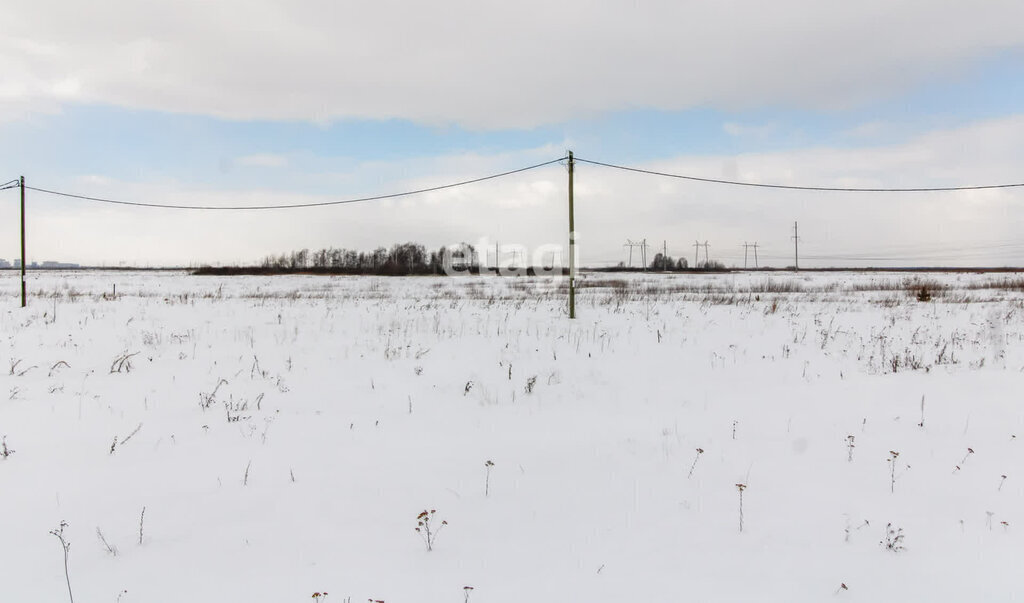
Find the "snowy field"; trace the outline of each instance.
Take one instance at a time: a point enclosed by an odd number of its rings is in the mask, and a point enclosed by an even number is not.
[[[53,531],[65,520],[70,585],[79,603],[244,602],[335,601],[409,603],[768,601],[1007,601],[1024,592],[1018,571],[1024,552],[1024,290],[1016,275],[750,274],[694,276],[583,275],[576,322],[566,319],[564,285],[522,278],[194,277],[178,273],[31,273],[29,308],[18,308],[16,274],[0,274],[0,437],[0,601],[68,601],[63,550]],[[421,511],[431,511],[432,551],[416,529]],[[931,302],[914,297],[922,282],[932,290]]]

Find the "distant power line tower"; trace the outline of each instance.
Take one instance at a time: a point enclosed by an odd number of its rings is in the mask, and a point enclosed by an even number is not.
[[[635,247],[640,250],[640,262],[645,271],[647,268],[647,248],[649,247],[646,239],[639,241],[633,241],[627,238],[626,244],[622,246],[630,248],[630,257],[628,265],[626,266],[633,267],[633,248]]]
[[[646,251],[648,246],[645,239],[638,241],[633,241],[628,239],[624,246],[629,248],[629,258],[627,266],[632,267],[632,257],[634,248],[639,248],[642,265],[646,269],[647,265],[646,260]]]
[[[632,267],[632,262],[633,250],[638,244],[629,239],[627,241],[623,246],[628,248],[628,256],[627,267]]]
[[[757,249],[759,245],[757,242],[752,243],[746,243],[746,241],[743,245],[744,249],[744,269],[746,269],[748,264],[748,250],[753,248],[754,256],[754,262],[755,268],[759,268],[758,262]]]
[[[701,244],[699,241],[695,241],[694,245],[695,249],[695,261],[694,268],[697,268],[699,265],[699,251],[702,246],[705,252],[705,264],[709,264],[709,245],[708,240]]]

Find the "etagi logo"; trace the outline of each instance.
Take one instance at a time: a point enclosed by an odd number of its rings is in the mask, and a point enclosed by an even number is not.
[[[476,244],[460,243],[446,246],[443,261],[443,272],[449,276],[538,276],[559,279],[567,276],[564,263],[565,247],[560,244],[544,244],[531,249],[524,245],[492,242],[488,237],[481,237]],[[578,257],[578,244],[575,250]]]

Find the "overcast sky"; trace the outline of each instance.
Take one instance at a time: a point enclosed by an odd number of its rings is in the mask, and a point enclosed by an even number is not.
[[[895,187],[1024,183],[1024,2],[1014,1],[664,1],[390,1],[180,0],[176,2],[6,0],[0,48],[0,183],[23,174],[30,186],[147,203],[230,205],[313,202],[390,193],[473,178],[558,158],[571,148],[578,157],[694,176],[801,185]],[[760,190],[655,178],[579,163],[576,182],[576,220],[582,263],[596,265],[626,260],[625,239],[641,239],[693,260],[694,240],[709,241],[711,258],[743,266],[743,242],[758,242],[761,264],[792,264],[792,222],[800,221],[802,265],[1024,265],[1024,189],[933,194],[876,195]],[[416,197],[314,209],[255,212],[198,212],[119,207],[28,192],[28,261],[155,265],[254,262],[269,253],[329,246],[366,249],[412,239],[434,247],[463,240],[523,244],[529,249],[566,240],[566,169],[558,164],[506,178]],[[18,254],[17,190],[0,191],[0,258]]]

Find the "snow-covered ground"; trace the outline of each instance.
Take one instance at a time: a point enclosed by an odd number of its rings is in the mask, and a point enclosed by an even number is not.
[[[576,322],[565,317],[564,284],[512,278],[194,277],[178,273],[81,272],[31,274],[29,308],[18,308],[16,274],[0,275],[0,429],[8,454],[0,454],[0,602],[67,600],[62,546],[49,532],[66,520],[71,588],[78,602],[305,601],[325,590],[330,601],[489,603],[667,601],[1006,601],[1024,592],[1018,573],[1024,554],[1024,294],[1013,275],[747,274],[694,276],[583,275]],[[417,515],[426,510],[438,535],[430,552],[417,531]],[[923,282],[933,289],[932,302],[918,302],[910,289]],[[888,526],[903,539],[885,547]]]

